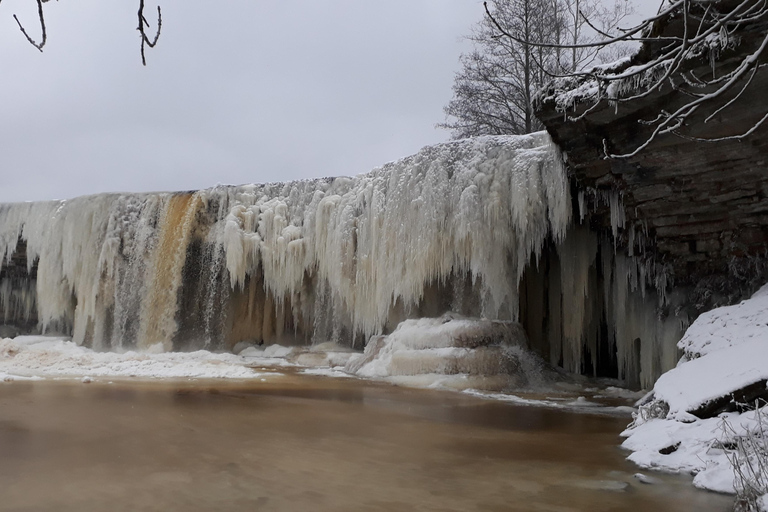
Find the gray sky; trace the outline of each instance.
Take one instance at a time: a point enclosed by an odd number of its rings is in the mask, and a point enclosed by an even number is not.
[[[422,146],[446,140],[449,132],[433,127],[444,119],[442,108],[452,98],[451,88],[460,53],[470,48],[462,38],[483,15],[482,0],[227,0],[216,2],[160,0],[164,16],[163,31],[157,47],[147,51],[148,67],[141,67],[136,14],[138,0],[66,0],[44,3],[49,37],[43,54],[27,43],[12,16],[17,13],[33,38],[40,39],[34,0],[3,0],[0,11],[0,202],[62,198],[108,191],[188,190],[223,185],[357,174],[419,150]],[[638,11],[655,10],[659,0],[637,0]],[[147,18],[154,24],[154,4],[147,4]]]
[[[107,191],[181,190],[203,188],[221,183],[232,184],[363,173],[386,162],[415,152],[423,146],[448,139],[448,133],[433,126],[444,119],[442,108],[451,97],[451,86],[460,53],[469,49],[461,38],[482,15],[482,0],[229,0],[218,2],[159,0],[163,11],[163,32],[156,48],[147,52],[148,67],[141,67],[136,15],[138,0],[82,0],[44,3],[49,37],[43,54],[27,43],[12,17],[17,13],[34,39],[40,39],[33,0],[4,0],[0,6],[0,202],[62,198]],[[147,17],[154,24],[152,15],[155,4],[148,4]]]

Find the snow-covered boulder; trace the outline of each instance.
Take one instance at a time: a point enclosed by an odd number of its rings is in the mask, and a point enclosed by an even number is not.
[[[627,438],[621,446],[633,452],[628,458],[642,467],[694,474],[695,486],[719,492],[741,492],[742,479],[734,477],[734,464],[755,456],[755,450],[743,450],[740,445],[744,439],[756,439],[765,446],[765,426],[768,422],[768,408],[763,401],[755,402],[756,398],[768,398],[766,383],[768,376],[768,284],[750,298],[736,305],[715,309],[700,316],[690,327],[678,345],[684,354],[677,367],[660,376],[649,396],[641,402],[635,421],[622,435]]]
[[[718,308],[702,314],[688,329],[678,345],[684,354],[676,368],[662,375],[655,384],[652,394],[643,406],[648,412],[651,406],[661,411],[660,401],[664,403],[669,417],[691,414],[701,418],[712,417],[720,413],[737,410],[738,403],[750,403],[759,398],[768,399],[766,384],[768,378],[768,284],[750,298],[736,305]]]

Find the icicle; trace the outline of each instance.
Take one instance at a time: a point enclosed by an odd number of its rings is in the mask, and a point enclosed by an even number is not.
[[[215,188],[191,194],[100,195],[68,201],[0,206],[0,256],[5,263],[14,254],[19,238],[27,242],[28,272],[37,260],[36,307],[42,330],[52,326],[71,332],[76,342],[106,348],[145,346],[158,342],[169,349],[182,321],[186,333],[204,337],[208,345],[219,328],[259,338],[293,333],[314,339],[314,326],[346,340],[382,332],[397,312],[417,311],[431,282],[449,287],[453,280],[471,280],[473,314],[512,320],[518,315],[518,284],[529,261],[539,256],[546,239],[563,240],[571,216],[570,194],[561,154],[544,132],[524,136],[484,137],[427,147],[417,154],[356,177]],[[226,300],[242,300],[251,331],[235,324],[241,319],[229,316]],[[21,315],[9,292],[0,292],[11,316]],[[199,318],[184,320],[190,313],[178,310],[182,302],[199,313]],[[203,276],[183,275],[204,265]],[[191,249],[199,260],[186,261]],[[230,288],[220,287],[223,276]]]
[[[585,194],[584,190],[578,190],[578,202],[580,219],[579,219],[582,224],[587,214],[587,210]]]
[[[242,286],[247,275],[263,272],[265,287],[276,300],[302,293],[303,282],[310,274],[321,294],[331,292],[325,304],[332,304],[337,316],[342,310],[351,313],[353,332],[362,332],[366,337],[381,332],[395,304],[401,303],[405,311],[423,300],[424,286],[429,282],[462,276],[467,272],[482,284],[483,314],[491,318],[514,318],[517,313],[517,284],[531,257],[537,257],[547,236],[562,240],[570,215],[569,193],[560,154],[543,133],[517,138],[481,138],[426,148],[421,153],[358,177],[288,183],[276,196],[271,186],[255,186],[239,195],[229,214],[221,243],[225,250],[232,287]]]
[[[618,237],[618,233],[619,229],[624,227],[625,223],[625,213],[620,193],[618,191],[612,190],[609,194],[609,198],[610,214],[612,233],[615,241]]]
[[[593,298],[590,294],[590,268],[594,266],[597,253],[597,241],[594,235],[585,228],[575,227],[569,231],[568,235],[558,250],[561,270],[560,276],[562,299],[562,335],[563,351],[562,356],[563,366],[566,370],[576,373],[581,371],[584,344],[588,335],[587,328],[590,318],[590,305]],[[591,355],[595,356],[594,346]]]

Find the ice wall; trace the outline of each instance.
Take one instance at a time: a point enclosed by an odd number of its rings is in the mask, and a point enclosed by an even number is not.
[[[544,133],[515,137],[485,137],[434,146],[360,176],[208,189],[192,193],[106,194],[55,202],[0,205],[0,254],[7,267],[20,241],[26,245],[28,270],[38,269],[27,281],[0,285],[0,301],[8,324],[35,306],[41,329],[70,333],[76,342],[100,348],[144,347],[161,343],[166,349],[202,346],[226,348],[240,340],[304,342],[332,340],[361,345],[371,336],[391,329],[403,318],[454,311],[508,321],[518,318],[518,283],[529,261],[537,259],[546,240],[562,240],[572,215],[567,180],[558,152]]]
[[[649,388],[662,373],[674,367],[680,356],[676,345],[687,327],[687,318],[678,314],[676,306],[679,301],[667,291],[665,268],[647,254],[628,255],[626,251],[618,250],[610,230],[600,233],[585,223],[574,222],[562,242],[549,248],[535,265],[530,266],[521,282],[521,320],[528,334],[532,346],[552,364],[560,366],[570,372],[621,378],[633,386]]]
[[[676,343],[685,325],[669,311],[664,271],[633,246],[644,247],[645,233],[626,227],[619,193],[583,190],[577,193],[577,219],[572,222],[571,190],[560,155],[545,133],[524,136],[484,137],[427,147],[417,154],[358,176],[255,185],[225,186],[193,192],[146,194],[105,194],[64,201],[0,205],[0,306],[5,324],[26,325],[37,319],[40,330],[71,335],[76,342],[100,349],[145,348],[159,344],[166,350],[227,349],[242,341],[290,344],[334,342],[361,348],[373,335],[392,332],[404,320],[454,312],[465,316],[523,323],[532,347],[551,362],[575,373],[616,376],[645,387],[677,361]],[[598,232],[589,226],[590,206],[611,208],[611,228]],[[629,228],[629,250],[617,250],[616,237]]]

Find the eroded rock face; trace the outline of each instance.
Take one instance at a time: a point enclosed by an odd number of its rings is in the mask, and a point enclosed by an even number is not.
[[[670,134],[661,136],[635,156],[623,159],[605,159],[605,147],[612,153],[629,154],[649,138],[653,127],[641,122],[653,119],[662,111],[673,112],[692,98],[667,85],[649,96],[616,106],[603,99],[583,119],[572,119],[594,106],[594,97],[574,95],[574,89],[588,90],[583,80],[570,82],[571,91],[556,90],[554,86],[542,95],[537,112],[553,139],[566,154],[575,188],[581,192],[593,228],[611,231],[611,211],[599,191],[618,191],[622,200],[625,225],[619,232],[618,246],[635,253],[646,251],[653,254],[657,262],[666,265],[677,287],[686,290],[686,301],[692,305],[692,315],[715,306],[736,301],[750,293],[767,279],[765,256],[768,249],[768,124],[743,139],[714,142],[700,142]],[[706,123],[704,119],[717,109],[702,107],[681,130],[685,137],[719,137],[746,132],[768,112],[768,70],[760,67],[749,86],[737,100]],[[760,19],[739,29],[737,44],[721,52],[715,62],[714,73],[719,76],[731,70],[747,55],[755,51],[768,29],[768,20]],[[702,77],[712,77],[713,68],[707,55],[684,63],[683,71]],[[658,54],[658,48],[647,44],[626,66],[646,63]],[[681,34],[680,18],[656,29],[663,36]],[[739,84],[718,103],[723,104],[743,89]],[[729,3],[721,0],[719,7],[727,10]]]

